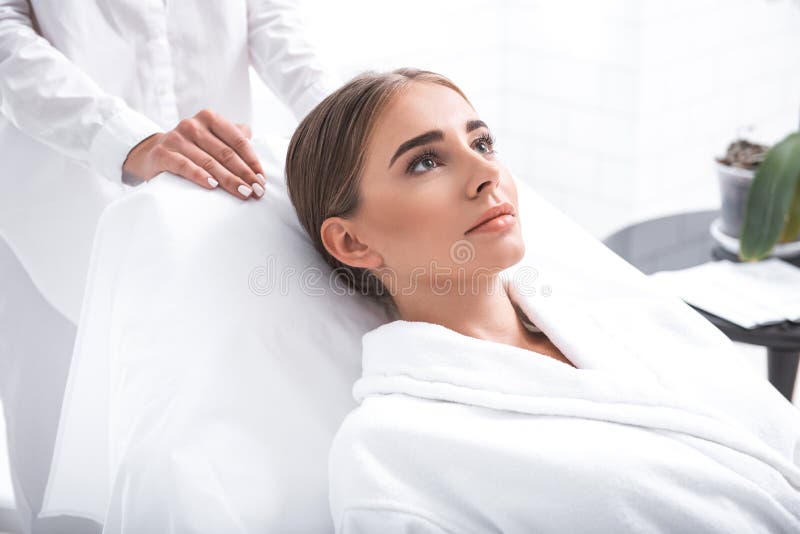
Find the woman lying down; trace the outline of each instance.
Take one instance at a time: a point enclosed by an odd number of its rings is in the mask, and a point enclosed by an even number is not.
[[[353,387],[359,406],[341,424],[330,453],[330,505],[337,533],[720,532],[800,532],[800,470],[797,465],[800,425],[796,410],[762,379],[740,382],[725,401],[702,403],[669,388],[691,380],[672,380],[656,366],[641,381],[611,365],[613,350],[573,350],[569,335],[552,340],[545,322],[535,323],[532,303],[499,275],[525,254],[515,181],[496,154],[492,135],[462,92],[450,80],[431,72],[403,69],[389,73],[360,75],[328,97],[303,120],[291,140],[286,163],[287,186],[295,209],[317,250],[353,289],[382,300],[397,319],[368,332],[363,339],[363,375]],[[726,385],[708,374],[702,378],[724,393]],[[459,245],[471,251],[467,259],[453,252]],[[589,329],[571,334],[586,344]],[[633,358],[628,367],[645,367]]]

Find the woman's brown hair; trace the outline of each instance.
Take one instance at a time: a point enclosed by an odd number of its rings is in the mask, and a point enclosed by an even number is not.
[[[437,73],[413,68],[400,68],[390,72],[380,73],[370,71],[360,74],[324,99],[300,123],[293,135],[288,148],[285,171],[288,193],[300,221],[316,249],[348,287],[382,302],[389,313],[396,315],[397,311],[389,292],[379,278],[367,269],[346,265],[330,254],[324,245],[320,233],[322,224],[327,218],[336,216],[346,218],[356,211],[360,204],[359,185],[364,163],[365,149],[380,115],[392,98],[413,81],[433,83],[445,86],[457,92],[469,102],[463,92],[449,79]]]

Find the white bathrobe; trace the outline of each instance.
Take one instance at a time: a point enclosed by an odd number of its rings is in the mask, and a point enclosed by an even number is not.
[[[621,335],[623,311],[565,306],[569,300],[522,296],[514,283],[506,285],[511,299],[567,356],[577,369],[553,358],[513,346],[466,336],[437,324],[399,320],[378,327],[363,336],[363,376],[354,385],[354,395],[361,405],[344,420],[330,452],[330,504],[337,533],[380,533],[687,532],[800,532],[799,412],[765,380],[746,372],[732,353],[727,366],[719,367],[727,342],[674,301],[656,299],[641,307],[638,315],[652,318],[653,309],[660,309],[664,320],[630,324],[630,336]],[[674,359],[662,356],[678,343]],[[678,306],[673,317],[663,311]],[[626,316],[633,323],[636,310]]]

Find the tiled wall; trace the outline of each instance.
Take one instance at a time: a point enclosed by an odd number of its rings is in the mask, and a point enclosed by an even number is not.
[[[791,0],[504,0],[492,2],[408,0],[402,4],[361,0],[305,0],[305,14],[310,36],[333,69],[345,78],[367,68],[386,69],[408,64],[437,70],[451,77],[464,89],[497,136],[499,152],[514,171],[541,191],[546,197],[599,238],[636,220],[687,210],[717,208],[719,200],[713,160],[739,132],[765,142],[773,142],[797,127],[800,119],[800,4]],[[294,122],[261,87],[256,93],[257,127],[291,132]]]
[[[722,152],[732,137],[740,133],[771,144],[797,128],[800,117],[800,5],[787,1],[745,0],[696,2],[689,13],[676,8],[676,3],[649,0],[643,4],[641,50],[645,60],[640,67],[636,174],[640,185],[637,197],[637,215],[666,211],[673,212],[689,206],[702,207],[717,201],[714,165],[707,155]]]

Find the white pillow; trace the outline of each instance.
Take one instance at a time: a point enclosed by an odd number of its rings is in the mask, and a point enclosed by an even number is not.
[[[286,140],[267,139],[254,142],[268,177],[263,199],[242,201],[221,190],[208,191],[166,172],[108,207],[98,225],[71,372],[43,515],[78,515],[107,523],[105,532],[319,532],[332,530],[327,498],[327,455],[330,442],[343,416],[355,405],[350,388],[360,373],[361,335],[388,320],[381,306],[368,298],[333,291],[342,284],[330,284],[330,269],[313,248],[289,201],[282,173]]]

